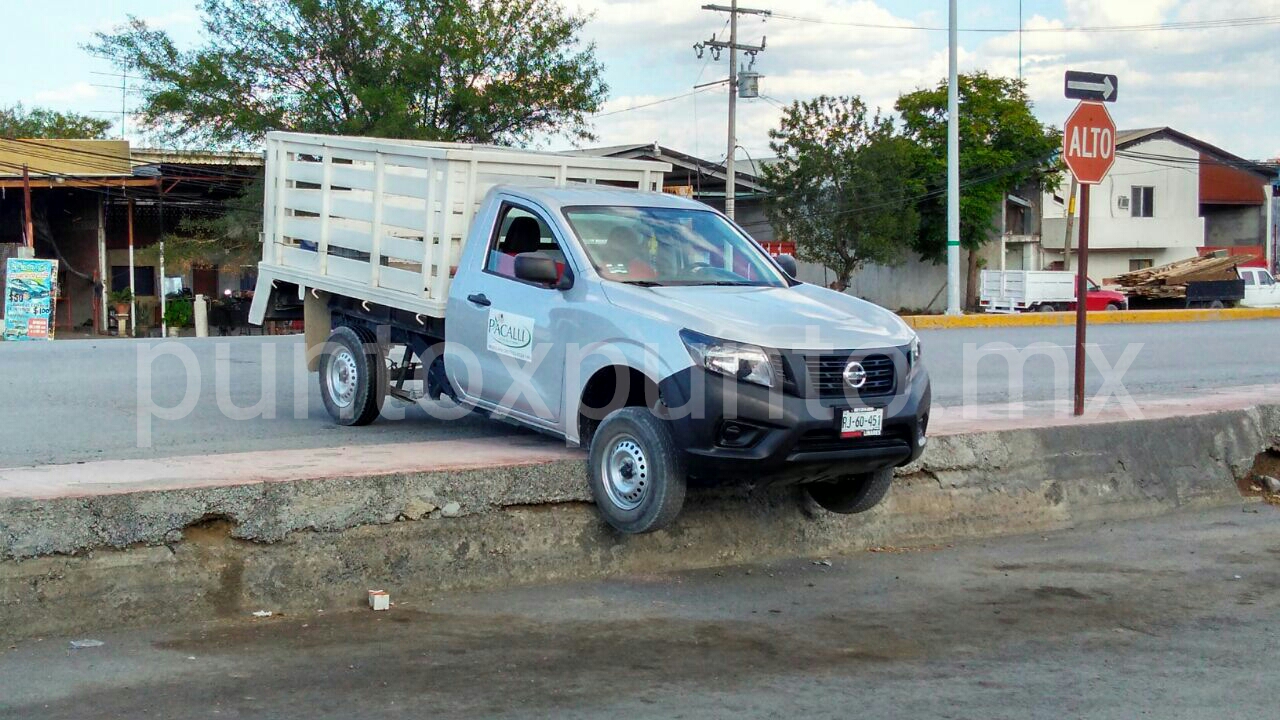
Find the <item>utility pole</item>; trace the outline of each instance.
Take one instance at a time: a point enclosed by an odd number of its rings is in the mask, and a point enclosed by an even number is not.
[[[711,4],[703,5],[701,9],[730,13],[730,36],[728,42],[718,41],[714,35],[707,41],[695,44],[694,49],[700,59],[706,48],[711,48],[713,59],[719,60],[721,49],[729,49],[730,72],[728,81],[729,87],[727,149],[726,158],[725,215],[733,220],[735,212],[736,186],[735,157],[737,144],[736,139],[736,102],[739,89],[738,82],[737,51],[741,50],[753,57],[759,52],[764,50],[766,41],[763,37],[759,46],[744,45],[737,43],[737,20],[739,14],[751,14],[766,17],[772,15],[770,10],[743,8],[738,7],[737,0],[733,0],[729,6]]]
[[[946,315],[962,315],[960,300],[960,218],[959,195],[958,75],[957,62],[958,35],[957,24],[957,0],[949,0],[949,51],[947,144],[948,152],[947,185],[947,248],[948,298]]]

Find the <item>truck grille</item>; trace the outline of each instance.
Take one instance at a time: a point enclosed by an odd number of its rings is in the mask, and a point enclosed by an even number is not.
[[[817,355],[809,355],[804,357],[808,381],[809,396],[826,397],[840,397],[848,395],[871,397],[891,395],[895,392],[897,372],[892,358],[884,354],[874,354],[862,356],[847,352]],[[867,379],[863,387],[856,390],[847,386],[843,377],[844,369],[851,360],[857,360],[867,372]]]

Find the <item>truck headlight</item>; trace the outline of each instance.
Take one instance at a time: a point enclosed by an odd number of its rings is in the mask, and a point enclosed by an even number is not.
[[[910,346],[910,367],[914,369],[918,365],[921,358],[921,344],[918,336],[914,336],[911,341]]]
[[[723,340],[690,330],[686,329],[680,331],[680,336],[695,363],[708,370],[742,381],[772,388],[775,381],[773,366],[767,353],[761,347]]]

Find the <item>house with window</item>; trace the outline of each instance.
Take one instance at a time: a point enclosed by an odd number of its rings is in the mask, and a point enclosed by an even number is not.
[[[1273,268],[1276,250],[1269,229],[1272,224],[1271,185],[1278,175],[1275,167],[1249,161],[1168,127],[1118,131],[1115,163],[1103,182],[1092,187],[1090,201],[1090,276],[1101,282],[1126,272],[1184,259],[1220,249],[1256,257],[1252,264]],[[1071,224],[1071,239],[1067,237],[1070,182],[1065,176],[1056,190],[1043,193],[1038,254],[1024,253],[1026,269],[1059,269],[1073,266],[1080,226],[1078,214]]]

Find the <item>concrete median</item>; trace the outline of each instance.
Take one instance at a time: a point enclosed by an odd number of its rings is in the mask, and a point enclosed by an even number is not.
[[[338,473],[227,478],[228,484],[153,482],[140,489],[110,485],[75,493],[12,492],[0,498],[0,635],[28,636],[158,622],[205,620],[266,609],[284,613],[355,608],[370,588],[389,589],[395,601],[425,604],[436,591],[848,552],[875,546],[929,545],[962,538],[1037,531],[1097,520],[1141,517],[1184,507],[1242,502],[1237,485],[1280,434],[1280,406],[1269,405],[1162,419],[937,435],[921,461],[902,470],[887,502],[864,516],[835,516],[811,506],[796,488],[702,488],[691,491],[686,510],[670,530],[632,538],[612,533],[596,516],[586,492],[582,454],[533,438],[509,446],[501,464],[458,462],[463,446],[448,451],[451,462],[379,469],[340,467]],[[19,472],[0,471],[0,478],[27,489]]]

